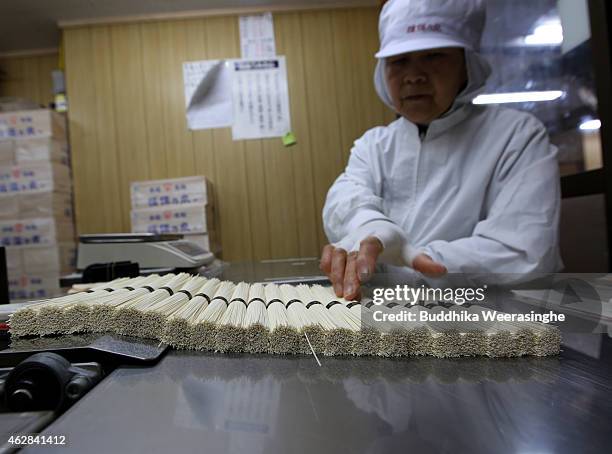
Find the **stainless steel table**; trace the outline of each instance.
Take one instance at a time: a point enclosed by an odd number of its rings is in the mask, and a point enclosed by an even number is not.
[[[116,370],[77,404],[47,428],[43,434],[67,435],[68,446],[45,448],[45,452],[112,453],[159,453],[182,452],[215,453],[318,453],[407,452],[476,453],[603,453],[612,450],[612,341],[607,335],[572,335],[572,341],[589,355],[566,347],[559,358],[483,359],[438,359],[322,358],[322,368],[310,357],[235,356],[172,351],[152,368],[122,368]],[[40,452],[40,448],[32,447],[23,452]]]
[[[322,368],[310,356],[292,357],[217,354],[171,351],[153,368],[124,367],[116,370],[45,430],[44,434],[67,435],[68,445],[45,449],[52,452],[111,453],[305,453],[312,454],[408,452],[419,453],[597,453],[612,452],[612,340],[606,334],[564,334],[565,349],[559,357],[503,359],[470,358],[450,359],[418,358],[389,359],[375,358],[321,358]],[[319,274],[317,260],[232,265],[221,278],[251,282],[280,278],[289,280]],[[534,307],[499,297],[500,309],[530,310]],[[37,446],[23,452],[40,453]],[[584,331],[593,327],[579,325]]]

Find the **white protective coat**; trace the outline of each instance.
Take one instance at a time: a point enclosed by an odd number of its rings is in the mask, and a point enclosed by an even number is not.
[[[387,126],[372,128],[355,142],[346,168],[329,190],[323,212],[324,229],[331,243],[343,242],[361,227],[375,220],[389,221],[400,227],[410,245],[446,266],[449,273],[480,275],[491,273],[512,273],[512,276],[483,277],[483,281],[508,282],[525,280],[534,274],[558,271],[562,267],[558,249],[558,231],[560,204],[560,185],[556,147],[550,145],[546,128],[533,115],[504,107],[475,105],[470,102],[482,89],[490,70],[479,55],[465,50],[469,84],[447,113],[432,122],[421,138],[417,126],[402,117]],[[375,79],[377,90],[383,101],[389,102],[383,76],[384,60],[380,60]],[[348,243],[357,243],[363,238],[352,238]]]

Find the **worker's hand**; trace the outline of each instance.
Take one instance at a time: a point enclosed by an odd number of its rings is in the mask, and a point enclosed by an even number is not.
[[[383,252],[383,246],[378,238],[371,236],[361,241],[359,246],[359,250],[347,253],[346,249],[329,244],[324,247],[320,263],[320,268],[329,278],[333,286],[336,296],[343,297],[348,300],[360,299],[360,290],[361,284],[366,282],[374,273],[375,268],[378,257]]]
[[[377,237],[370,236],[359,242],[359,250],[347,253],[346,249],[329,244],[324,247],[322,254],[320,265],[321,270],[326,273],[333,286],[336,296],[343,297],[348,300],[360,299],[360,286],[369,280],[374,273],[377,260],[384,250],[382,243]],[[446,273],[446,267],[434,261],[427,254],[419,253],[408,264],[409,254],[405,253],[404,264],[427,276],[437,277]]]
[[[427,276],[432,277],[438,277],[446,274],[447,270],[445,266],[439,263],[434,261],[431,257],[423,253],[421,253],[416,256],[412,262],[412,268],[417,271]]]

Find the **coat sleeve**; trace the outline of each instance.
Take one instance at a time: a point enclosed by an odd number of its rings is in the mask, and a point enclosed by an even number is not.
[[[422,250],[434,260],[445,265],[450,273],[463,273],[493,283],[507,283],[527,280],[536,273],[547,273],[559,271],[561,262],[558,251],[558,232],[560,209],[560,182],[557,158],[557,149],[549,143],[548,135],[543,125],[533,118],[518,125],[512,139],[498,162],[487,192],[485,218],[475,225],[472,236],[451,241],[433,241]]]
[[[369,131],[356,141],[351,151],[348,164],[344,171],[335,181],[328,192],[323,211],[323,224],[325,232],[330,243],[335,243],[345,238],[360,227],[371,221],[384,220],[391,222],[383,212],[382,187],[382,178],[380,164],[377,158],[376,129]]]

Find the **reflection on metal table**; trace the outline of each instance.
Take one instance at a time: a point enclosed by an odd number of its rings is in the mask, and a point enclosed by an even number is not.
[[[312,356],[230,355],[170,350],[154,367],[123,367],[116,369],[42,433],[67,436],[67,446],[45,447],[50,452],[212,452],[252,453],[425,452],[548,453],[607,452],[612,442],[609,423],[612,419],[612,339],[605,334],[564,334],[564,347],[560,357],[499,359],[477,358],[439,359],[425,357],[394,359],[355,357],[323,357],[321,368]],[[317,274],[316,261],[299,265],[285,263],[231,266],[221,279],[257,281]],[[533,307],[516,301],[525,310]],[[35,446],[23,452],[37,452]]]
[[[46,448],[52,452],[215,452],[275,453],[400,452],[548,452],[553,453],[606,452],[612,439],[608,421],[612,420],[611,377],[612,340],[606,336],[584,334],[581,342],[599,344],[597,358],[566,348],[559,358],[523,358],[500,360],[476,358],[448,359],[421,358],[396,360],[375,358],[322,358],[322,368],[310,357],[235,356],[172,351],[153,368],[119,368],[42,433],[67,435],[68,446]],[[33,448],[23,452],[38,452]]]

